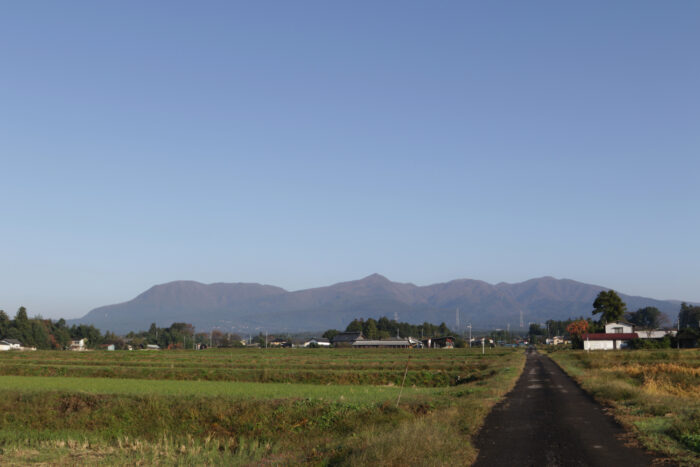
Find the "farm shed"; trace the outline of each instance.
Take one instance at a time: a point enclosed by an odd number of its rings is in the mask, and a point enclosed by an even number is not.
[[[355,341],[352,345],[353,348],[407,348],[411,347],[411,342],[407,339],[393,339],[391,340],[359,340]]]
[[[640,329],[635,331],[638,335],[640,339],[662,339],[667,336],[671,337],[676,335],[678,331],[672,330],[648,330]]]

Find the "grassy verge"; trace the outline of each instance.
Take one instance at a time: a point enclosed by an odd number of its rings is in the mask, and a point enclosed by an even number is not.
[[[577,380],[583,388],[601,402],[613,408],[616,418],[629,429],[634,432],[645,447],[664,454],[683,465],[700,465],[700,351],[693,349],[679,351],[663,349],[608,352],[554,351],[549,354],[566,372]]]
[[[525,362],[522,351],[494,352],[483,357],[475,352],[430,351],[409,353],[364,351],[300,353],[290,350],[261,355],[237,351],[211,353],[211,362],[198,353],[123,354],[125,362],[113,354],[75,357],[66,353],[45,353],[47,367],[56,358],[77,367],[110,367],[109,363],[134,370],[129,379],[112,378],[41,376],[0,376],[0,465],[19,465],[38,463],[66,465],[262,465],[365,465],[371,463],[386,465],[423,465],[470,464],[476,453],[470,442],[489,410],[514,384]],[[414,382],[403,389],[399,405],[396,400],[401,389],[396,385],[364,385],[251,383],[245,382],[139,379],[141,366],[191,366],[195,362],[206,371],[225,362],[249,363],[246,357],[254,356],[271,371],[291,365],[320,371],[313,376],[323,378],[323,368],[343,367],[345,372],[405,368],[410,354],[409,371],[415,374]],[[422,374],[439,374],[444,371],[454,372],[461,378],[444,380],[441,386]],[[40,362],[42,355],[35,354],[11,358],[31,358],[31,365]]]

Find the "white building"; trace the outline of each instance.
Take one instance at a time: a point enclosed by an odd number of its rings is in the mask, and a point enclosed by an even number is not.
[[[562,336],[555,336],[551,338],[547,338],[545,342],[548,345],[561,345],[566,344],[571,342],[567,340]]]
[[[613,322],[605,325],[605,333],[582,334],[584,350],[615,350],[627,347],[631,339],[661,339],[668,335],[669,336],[675,335],[676,331],[656,330],[639,330],[635,331],[633,325],[625,322]]]
[[[83,351],[87,350],[87,338],[83,338],[78,340],[73,340],[71,341],[69,349],[73,351]]]
[[[640,337],[635,333],[632,324],[621,322],[614,322],[605,324],[605,333],[591,333],[582,335],[584,350],[616,350],[624,348],[628,346],[630,340]]]
[[[18,350],[22,350],[22,346],[21,342],[15,339],[7,338],[9,339],[6,339],[0,340],[0,351]]]
[[[630,333],[634,333],[634,326],[631,324],[623,322],[612,322],[614,323],[609,323],[605,325],[605,333],[608,334],[616,333],[617,334]]]
[[[329,339],[325,338],[316,338],[314,337],[303,343],[303,347],[315,347],[313,346],[322,347],[330,347],[331,344]]]

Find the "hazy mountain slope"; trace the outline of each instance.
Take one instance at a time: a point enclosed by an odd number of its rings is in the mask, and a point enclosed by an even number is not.
[[[393,282],[377,273],[362,279],[328,286],[291,292],[275,286],[242,283],[230,284],[220,283],[206,284],[190,281],[178,281],[155,286],[130,301],[98,308],[72,323],[90,323],[102,329],[121,333],[149,328],[151,321],[165,327],[176,321],[190,322],[202,331],[214,327],[244,333],[262,330],[290,332],[344,327],[351,319],[397,315],[400,320],[418,323],[425,321],[436,323],[443,322],[454,328],[458,308],[461,326],[471,323],[475,327],[503,327],[519,328],[521,314],[524,323],[566,318],[590,315],[593,300],[604,287],[563,279],[545,277],[514,284],[501,283],[494,285],[478,280],[463,279],[425,286]],[[644,306],[655,306],[669,315],[675,315],[679,307],[677,302],[621,295],[631,311]]]

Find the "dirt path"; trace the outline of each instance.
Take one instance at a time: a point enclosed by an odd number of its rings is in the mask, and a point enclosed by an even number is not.
[[[475,466],[644,466],[653,464],[653,458],[642,449],[628,446],[624,440],[630,436],[584,392],[548,357],[529,350],[525,368],[513,391],[487,417],[484,427],[476,439],[476,445],[480,452]]]

